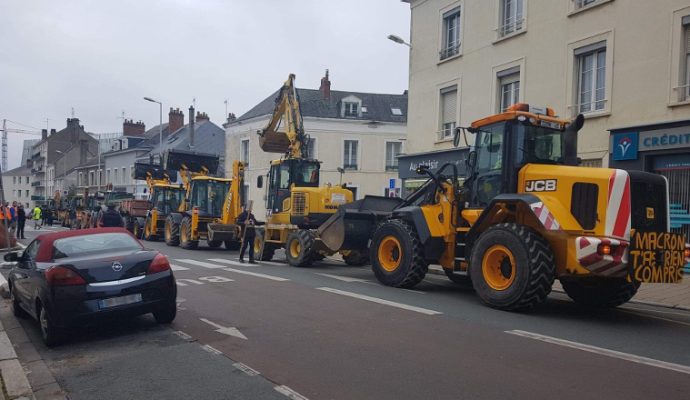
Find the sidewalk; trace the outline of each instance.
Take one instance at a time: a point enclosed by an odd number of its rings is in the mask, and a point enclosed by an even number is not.
[[[678,284],[642,284],[636,295],[629,303],[645,304],[686,310],[690,311],[690,275],[685,274],[682,283]],[[439,265],[429,265],[429,273],[445,276],[445,273]],[[553,284],[553,291],[563,293],[563,290],[558,279]]]
[[[9,339],[1,320],[0,323],[0,377],[2,378],[0,381],[0,399],[6,400],[23,399],[34,399],[33,392],[23,368],[17,359],[17,355],[13,346]]]

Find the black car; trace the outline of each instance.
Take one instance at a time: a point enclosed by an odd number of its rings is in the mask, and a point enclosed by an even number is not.
[[[176,284],[168,259],[159,252],[145,249],[137,239],[123,228],[99,228],[43,234],[30,243],[22,253],[14,252],[5,255],[4,260],[17,263],[10,271],[8,280],[13,311],[17,317],[27,313],[39,321],[43,339],[48,346],[58,343],[65,328],[102,317],[125,315],[130,316],[152,313],[158,323],[170,323],[176,317]]]

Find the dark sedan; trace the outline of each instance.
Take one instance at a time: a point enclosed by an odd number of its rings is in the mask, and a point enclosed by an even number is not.
[[[130,316],[152,313],[158,323],[169,323],[176,317],[176,284],[168,259],[159,252],[145,249],[137,239],[123,228],[101,228],[43,234],[39,236],[20,253],[15,252],[6,254],[4,260],[16,262],[16,266],[11,270],[8,279],[13,312],[17,317],[27,313],[39,321],[43,339],[48,346],[59,342],[65,328],[102,317],[121,315]]]

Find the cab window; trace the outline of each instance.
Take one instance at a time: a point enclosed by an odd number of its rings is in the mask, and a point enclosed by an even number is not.
[[[503,141],[503,135],[502,124],[501,126],[493,127],[487,129],[483,129],[479,133],[480,136],[477,147],[477,173],[484,173],[492,171],[499,171],[502,169]]]

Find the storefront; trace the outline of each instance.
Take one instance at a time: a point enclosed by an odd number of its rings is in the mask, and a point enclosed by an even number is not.
[[[651,172],[663,175],[668,179],[669,189],[669,199],[671,207],[671,226],[673,231],[685,233],[686,238],[690,238],[690,120],[679,121],[624,128],[611,129],[610,152],[610,167],[628,170],[639,170]]]
[[[430,171],[436,172],[444,165],[448,163],[455,164],[457,167],[459,176],[463,177],[465,173],[466,161],[469,149],[464,148],[462,149],[453,149],[411,154],[400,155],[398,158],[399,164],[399,177],[402,182],[402,197],[404,197],[424,183],[428,177],[424,175],[418,175],[415,170],[421,165],[425,165],[429,167]]]

